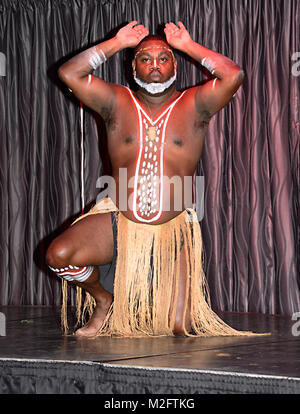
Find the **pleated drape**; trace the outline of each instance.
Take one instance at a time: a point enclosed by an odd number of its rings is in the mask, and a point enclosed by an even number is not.
[[[53,237],[66,228],[81,211],[81,193],[80,104],[58,79],[57,69],[66,60],[84,48],[113,35],[120,26],[131,20],[137,20],[147,26],[152,34],[165,22],[182,20],[194,40],[235,60],[245,70],[245,81],[229,105],[212,119],[197,172],[205,177],[204,216],[201,222],[205,254],[205,268],[214,309],[235,311],[289,314],[300,309],[299,281],[300,255],[299,192],[300,188],[299,119],[300,78],[294,56],[300,49],[300,2],[296,0],[115,0],[1,0],[0,5],[0,52],[6,56],[6,76],[0,76],[0,186],[1,192],[0,305],[61,305],[60,284],[47,269],[44,258],[46,249]],[[101,119],[84,107],[84,179],[85,203],[87,208],[97,196],[96,179],[109,168],[106,152],[105,131]],[[120,52],[100,68],[97,74],[106,80],[127,85],[126,52]],[[181,89],[197,84],[204,79],[200,68],[181,54],[176,54],[179,64],[177,87]]]

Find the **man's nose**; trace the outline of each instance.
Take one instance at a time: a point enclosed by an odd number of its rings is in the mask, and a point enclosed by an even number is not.
[[[159,72],[160,68],[159,63],[157,59],[156,58],[152,60],[150,69],[153,71],[154,70],[158,70]]]

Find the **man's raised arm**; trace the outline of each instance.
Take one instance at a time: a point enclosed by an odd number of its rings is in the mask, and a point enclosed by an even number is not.
[[[206,113],[208,118],[212,116],[227,104],[243,82],[244,76],[244,72],[238,65],[228,58],[218,53],[204,47],[192,40],[188,32],[182,22],[178,22],[179,29],[174,23],[167,23],[165,26],[165,32],[168,43],[173,47],[184,52],[209,70],[214,78],[198,88],[195,100],[196,108],[199,112]]]
[[[104,119],[108,118],[115,105],[115,94],[113,85],[106,82],[98,77],[92,75],[93,71],[102,64],[109,58],[118,52],[125,48],[131,47],[135,47],[144,37],[148,35],[148,30],[142,25],[137,25],[137,21],[133,21],[128,24],[119,30],[115,37],[103,42],[84,51],[69,60],[59,68],[58,73],[60,78],[72,91],[78,99],[86,105],[94,110],[104,117]]]

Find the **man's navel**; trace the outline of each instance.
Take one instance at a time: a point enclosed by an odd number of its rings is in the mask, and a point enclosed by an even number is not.
[[[173,141],[174,144],[180,147],[184,146],[183,145],[183,140],[182,140],[178,138],[174,138]]]
[[[124,141],[126,145],[127,144],[131,144],[133,142],[133,138],[129,136],[130,137],[126,137]]]

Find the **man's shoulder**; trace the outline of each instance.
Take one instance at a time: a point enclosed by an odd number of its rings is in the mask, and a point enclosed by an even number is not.
[[[179,90],[182,96],[182,102],[186,102],[190,101],[193,102],[194,100],[195,95],[197,92],[197,88],[199,87],[187,87],[189,88],[184,88]]]
[[[196,93],[199,89],[200,87],[201,89],[201,85],[195,85],[197,86],[186,87],[188,88],[183,88],[182,91],[185,92],[186,95]]]
[[[113,83],[109,83],[110,87],[116,91],[116,92],[121,93],[128,93],[129,88],[128,87],[121,84]]]
[[[117,100],[118,101],[122,102],[122,101],[130,99],[131,89],[126,86],[119,84],[114,83],[110,83],[111,90],[113,91],[114,95]]]

